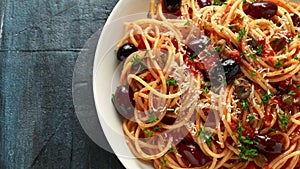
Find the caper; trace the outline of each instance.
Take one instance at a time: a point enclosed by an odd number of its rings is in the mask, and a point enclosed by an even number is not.
[[[282,96],[282,100],[285,104],[290,105],[292,105],[294,100],[293,96],[288,94],[283,94]]]
[[[250,95],[251,91],[249,90],[251,89],[245,86],[237,86],[236,89],[236,93],[238,98],[242,100],[247,99]]]

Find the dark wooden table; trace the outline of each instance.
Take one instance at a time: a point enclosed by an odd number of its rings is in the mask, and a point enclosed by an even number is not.
[[[85,169],[89,168],[110,169],[124,168],[115,156],[95,144],[84,132],[76,116],[72,98],[72,81],[74,66],[83,46],[90,36],[103,26],[106,20],[118,0],[107,1],[103,0],[0,0],[0,7],[0,94],[0,169],[53,169],[60,168]]]

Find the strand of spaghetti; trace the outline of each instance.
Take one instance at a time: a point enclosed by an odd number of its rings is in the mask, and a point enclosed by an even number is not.
[[[300,71],[300,62],[298,62],[297,67],[288,74],[287,74],[283,76],[281,76],[277,78],[270,78],[269,81],[272,82],[278,82],[283,81],[287,79],[292,77],[292,76]]]
[[[268,166],[271,168],[276,168],[273,166],[277,164],[278,165],[281,160],[282,159],[286,157],[292,153],[296,147],[296,144],[294,144],[290,146],[290,148],[280,155],[275,158],[275,159],[270,162]]]
[[[163,98],[169,98],[167,99],[179,97],[184,91],[178,91],[177,93],[171,94],[164,94],[159,92],[155,89],[153,88],[147,83],[137,76],[132,74],[129,74],[128,77],[129,81],[130,79],[134,79],[136,80],[144,86],[150,91],[154,93],[156,95]]]
[[[295,151],[279,160],[278,162],[273,165],[273,168],[277,168],[281,163],[285,163],[289,158],[300,155],[300,151]]]
[[[162,151],[156,154],[150,155],[145,153],[141,148],[139,142],[140,142],[139,139],[135,139],[134,141],[135,145],[135,147],[137,151],[143,158],[150,159],[156,159],[161,157],[166,153],[168,152],[169,148],[171,148],[172,140],[170,139],[165,147]],[[137,130],[135,135],[138,137],[139,135],[139,131],[141,130]]]
[[[226,155],[220,160],[218,162],[215,168],[217,169],[222,167],[224,164],[225,162],[226,164],[226,160],[227,161],[232,157],[233,153],[234,152],[232,152],[228,149],[224,150],[226,151]]]

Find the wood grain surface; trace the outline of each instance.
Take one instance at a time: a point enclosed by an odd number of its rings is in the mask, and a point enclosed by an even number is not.
[[[89,168],[110,169],[124,168],[115,156],[101,149],[89,139],[82,129],[76,117],[72,100],[72,78],[74,66],[79,53],[85,42],[92,34],[102,27],[118,0],[107,1],[103,0],[0,0],[0,7],[0,89],[0,169],[85,169]]]

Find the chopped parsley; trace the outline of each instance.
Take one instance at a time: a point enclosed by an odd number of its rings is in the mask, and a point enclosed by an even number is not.
[[[161,131],[163,127],[160,125],[155,127],[154,126],[153,130],[160,131]]]
[[[250,59],[251,57],[252,60],[256,60],[257,58],[255,54],[250,54],[248,55]]]
[[[147,136],[148,137],[152,137],[154,133],[155,132],[150,131],[147,129],[145,129],[144,132]]]
[[[248,161],[249,156],[250,157],[253,157],[258,156],[258,151],[257,149],[253,149],[253,148],[248,149],[244,146],[240,146],[239,149],[240,147],[241,153],[239,155],[239,160],[242,161]]]
[[[177,86],[177,81],[175,79],[167,78],[166,82],[168,86]]]
[[[238,42],[242,42],[241,41],[243,37],[246,33],[246,28],[245,27],[240,29],[238,39],[237,37]]]
[[[212,145],[211,144],[211,141],[216,139],[213,138],[215,137],[213,137],[211,132],[202,128],[201,126],[200,129],[198,133],[198,137],[201,139],[204,139],[208,146]]]
[[[164,158],[164,156],[161,157],[161,162],[163,167],[166,168],[166,162]]]
[[[266,104],[267,103],[268,103],[272,96],[273,96],[271,92],[270,94],[269,90],[263,97],[262,100],[262,102]]]
[[[296,88],[300,89],[300,84],[298,84],[297,83]]]
[[[287,42],[289,44],[295,39],[292,37],[290,37]]]
[[[115,101],[115,94],[112,94],[111,98],[111,102],[114,103]]]
[[[251,140],[246,136],[246,138],[244,138],[242,137],[242,133],[245,129],[242,125],[239,119],[238,121],[238,125],[236,129],[236,130],[238,133],[238,138],[241,144],[243,144],[238,148],[241,150],[241,154],[240,152],[239,157],[240,161],[248,161],[248,157],[254,157],[258,155],[258,151],[255,149],[251,149],[253,148],[247,149],[245,145],[249,145],[258,144],[258,143]]]
[[[295,56],[294,58],[295,60],[299,60],[299,56]]]
[[[297,94],[296,93],[294,90],[290,90],[288,93],[288,94],[293,96]]]
[[[275,132],[277,131],[273,128],[271,128],[270,127],[269,132]]]
[[[251,71],[250,74],[250,76],[255,77],[256,75],[255,71]]]
[[[189,20],[188,19],[184,25],[185,26],[190,26],[191,25]]]
[[[240,103],[242,107],[243,110],[248,110],[249,106],[249,104],[247,100],[241,100]]]
[[[210,91],[208,86],[205,86],[203,89],[204,94],[208,94],[209,92]]]
[[[284,61],[282,60],[277,59],[277,64],[276,62],[275,68],[278,69],[282,67],[284,63]]]
[[[220,53],[219,52],[221,51],[221,46],[219,45],[215,48],[216,52]]]
[[[290,118],[288,115],[277,113],[277,114],[282,125],[282,126],[287,127],[289,122]]]
[[[219,5],[220,6],[228,4],[226,3],[228,2],[224,2],[220,0],[214,0],[213,3],[213,5]]]
[[[150,119],[150,123],[154,123],[158,121],[158,117],[154,114],[154,110],[150,111],[150,113],[148,115],[149,121]]]
[[[300,38],[300,34],[298,34],[298,38]]]
[[[177,152],[176,148],[173,147],[169,149],[168,152],[168,153],[172,153]]]
[[[255,119],[255,115],[253,114],[249,114],[248,117],[248,122],[249,122]]]
[[[257,45],[256,55],[260,56],[262,54],[263,48],[262,44],[261,43],[258,47]]]
[[[195,52],[191,55],[193,56],[189,56],[189,60],[194,61],[195,58],[196,60],[197,54]]]
[[[247,4],[247,0],[243,0],[243,4]]]
[[[140,56],[138,55],[134,56],[131,60],[131,62],[134,64],[132,65],[136,65],[139,64],[142,60]]]

